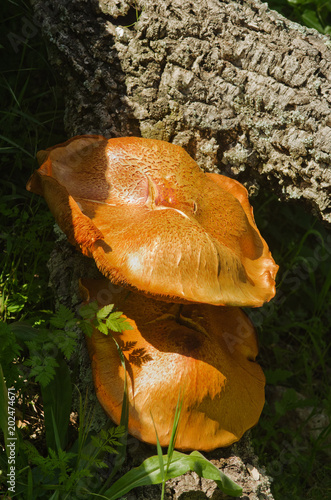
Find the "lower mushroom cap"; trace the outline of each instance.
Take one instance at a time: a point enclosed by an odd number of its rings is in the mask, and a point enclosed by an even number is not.
[[[183,450],[196,449],[208,451],[219,447],[228,446],[240,439],[244,432],[256,424],[263,408],[265,378],[261,368],[255,361],[258,351],[255,331],[249,319],[239,308],[192,304],[183,306],[181,318],[178,323],[173,314],[178,305],[165,303],[123,290],[109,298],[109,282],[105,280],[82,280],[83,294],[91,300],[100,299],[103,306],[107,302],[114,303],[124,314],[134,329],[112,334],[121,348],[125,357],[128,385],[129,413],[129,432],[141,440],[156,445],[156,438],[152,417],[155,423],[161,445],[168,446],[171,435],[174,415],[179,393],[184,398],[176,443],[176,447]],[[87,339],[97,397],[108,415],[118,424],[120,420],[124,389],[124,372],[114,340],[94,329],[92,337]],[[111,300],[102,300],[105,295]]]

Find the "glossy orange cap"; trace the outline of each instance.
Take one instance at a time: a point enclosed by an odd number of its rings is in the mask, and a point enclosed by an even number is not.
[[[278,268],[256,226],[245,188],[237,182],[221,175],[203,173],[194,160],[180,147],[163,141],[131,137],[107,139],[101,136],[80,136],[38,154],[42,166],[31,176],[27,189],[44,196],[57,222],[72,244],[76,245],[84,254],[94,258],[101,272],[115,283],[121,284],[163,300],[237,306],[260,306],[275,295],[275,276]]]

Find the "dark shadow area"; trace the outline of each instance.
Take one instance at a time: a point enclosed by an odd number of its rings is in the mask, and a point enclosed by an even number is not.
[[[134,25],[138,20],[140,16],[142,11],[137,8],[132,6],[133,7],[130,7],[126,15],[118,16],[117,18],[111,17],[111,23],[116,26],[120,26],[125,27],[130,29],[134,29]]]

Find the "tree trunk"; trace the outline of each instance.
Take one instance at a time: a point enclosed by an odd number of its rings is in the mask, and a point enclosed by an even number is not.
[[[204,170],[218,172],[236,178],[253,192],[262,187],[285,198],[301,199],[327,223],[331,223],[330,193],[331,165],[331,43],[328,38],[283,18],[256,0],[226,1],[213,0],[34,0],[35,20],[41,24],[50,49],[50,58],[59,75],[66,98],[66,126],[69,137],[78,134],[99,133],[109,137],[133,135],[170,141],[183,146]],[[263,470],[257,471],[257,460],[245,437],[238,445],[207,455],[244,488],[245,497],[251,500],[272,499],[268,479]],[[168,499],[225,498],[214,490],[216,485],[190,474],[168,482]],[[73,259],[71,266],[77,276],[81,275],[80,265],[69,249],[61,244],[52,259],[52,283],[62,301],[73,296],[73,282],[65,284],[63,279],[64,267]],[[127,497],[133,499],[158,499],[158,487],[150,487]],[[139,451],[135,450],[130,459],[135,466]],[[150,447],[148,453],[156,453]]]
[[[202,168],[232,176],[253,189],[260,186],[286,198],[302,199],[325,221],[331,223],[330,193],[331,177],[331,43],[329,38],[287,20],[256,0],[224,1],[214,0],[49,0],[34,0],[36,16],[50,45],[52,61],[61,77],[66,97],[66,125],[68,134],[99,133],[110,137],[132,135],[161,139],[181,145],[194,157]]]

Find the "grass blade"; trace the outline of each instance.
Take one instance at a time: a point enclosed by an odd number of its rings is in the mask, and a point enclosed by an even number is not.
[[[155,432],[156,436],[157,444],[157,451],[159,463],[159,465],[161,473],[162,482],[164,485],[165,481],[165,476],[164,465],[162,449],[160,443],[158,436],[157,430],[155,424],[155,423],[151,412],[151,417],[152,419]]]
[[[179,393],[176,407],[174,420],[171,437],[170,438],[168,449],[168,457],[167,468],[166,473],[168,473],[169,465],[170,465],[174,449],[178,431],[178,426],[182,407],[183,403],[183,399],[179,399],[181,395],[179,390]]]
[[[126,450],[128,430],[129,408],[128,390],[127,383],[127,373],[126,369],[125,358],[121,349],[115,338],[112,336],[114,342],[115,342],[120,358],[122,366],[124,370],[124,388],[122,408],[121,413],[120,426],[123,426],[125,428],[125,432],[123,436],[118,440],[123,446],[119,447],[118,453],[115,458],[114,467],[111,473],[107,479],[100,493],[102,493],[109,485],[112,479],[118,471],[122,465],[125,459],[126,455]]]
[[[45,388],[41,387],[41,391],[44,405],[44,415],[47,447],[54,450],[58,449],[56,442],[58,438],[61,445],[61,449],[65,448],[70,416],[72,396],[72,388],[70,375],[68,367],[66,363],[62,357],[58,355],[57,359],[58,365],[55,376]]]
[[[27,500],[33,500],[33,480],[32,471],[30,467],[29,467],[28,471],[27,486]]]
[[[14,141],[9,138],[4,136],[0,134],[0,139],[1,139],[6,142],[12,146],[13,146],[17,149],[15,150],[19,150],[30,157],[30,158],[34,158],[32,154],[24,148]]]

